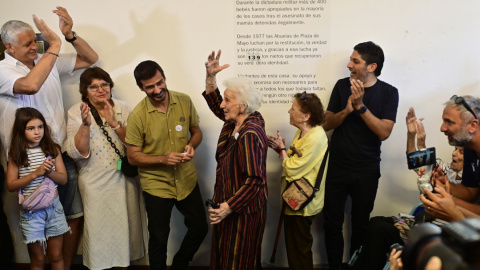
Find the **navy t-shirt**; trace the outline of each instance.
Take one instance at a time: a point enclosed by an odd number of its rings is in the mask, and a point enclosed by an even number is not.
[[[381,141],[367,126],[357,111],[353,110],[344,120],[341,125],[334,130],[331,140],[330,163],[333,165],[344,167],[350,170],[364,170],[370,168],[379,167],[381,149]],[[389,84],[377,79],[377,82],[372,86],[365,89],[365,93],[363,98],[363,102],[370,112],[378,118],[396,121],[396,117],[399,99],[398,90]],[[351,94],[350,85],[350,77],[338,80],[332,92],[327,110],[332,112],[337,113],[344,109]]]
[[[480,159],[476,154],[474,150],[465,147],[464,150],[464,165],[462,179],[462,184],[466,186],[467,187],[473,187],[477,188],[480,187]]]

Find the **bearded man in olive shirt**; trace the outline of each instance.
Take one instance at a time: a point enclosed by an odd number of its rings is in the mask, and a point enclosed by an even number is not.
[[[126,137],[128,159],[131,164],[139,166],[139,172],[148,216],[150,269],[166,269],[167,249],[171,212],[174,205],[185,218],[184,222],[188,229],[180,247],[174,258],[170,269],[186,269],[189,263],[200,246],[208,231],[205,210],[198,183],[194,163],[190,160],[194,157],[195,149],[202,141],[202,132],[199,126],[199,118],[193,103],[188,95],[173,91],[167,89],[165,76],[161,67],[155,61],[144,61],[135,68],[134,75],[138,86],[147,96],[137,105],[129,116]]]

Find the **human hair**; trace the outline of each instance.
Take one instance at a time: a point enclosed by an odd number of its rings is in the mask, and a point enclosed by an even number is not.
[[[259,109],[261,105],[263,95],[260,91],[256,89],[251,81],[244,77],[233,77],[223,81],[223,85],[230,90],[236,94],[237,101],[246,103],[245,113],[248,115]]]
[[[110,84],[110,89],[114,88],[114,83],[110,76],[106,71],[99,67],[90,67],[92,68],[88,68],[81,74],[80,78],[79,91],[80,92],[82,101],[87,102],[88,100],[88,86],[92,83],[93,79],[103,80]],[[112,92],[110,92],[110,97],[112,96]]]
[[[357,44],[354,48],[354,50],[358,52],[361,56],[363,60],[365,60],[367,65],[370,64],[375,63],[377,66],[374,72],[375,76],[377,77],[381,75],[381,71],[383,67],[384,59],[384,55],[383,51],[380,46],[379,46],[371,41],[367,41],[369,42],[365,42]]]
[[[134,71],[134,75],[136,82],[139,87],[143,89],[143,85],[141,81],[150,79],[154,77],[158,69],[159,73],[160,72],[164,79],[166,79],[163,69],[161,68],[159,64],[154,61],[150,60],[146,60],[137,65],[137,66]]]
[[[27,31],[33,31],[33,27],[28,24],[22,21],[16,20],[11,20],[7,22],[1,27],[0,33],[1,39],[4,45],[5,44],[10,43],[14,45],[17,45],[18,40],[17,35]]]
[[[296,93],[293,98],[296,99],[300,107],[301,112],[310,114],[310,118],[307,121],[309,125],[313,127],[318,125],[322,125],[325,119],[325,114],[322,102],[315,93],[308,93],[305,92],[301,93]]]
[[[444,103],[445,106],[451,106],[459,109],[460,113],[461,113],[461,117],[464,122],[465,125],[471,120],[475,118],[475,116],[470,113],[465,106],[461,103],[456,104],[455,100],[450,99],[450,100]],[[478,118],[480,114],[480,98],[478,98],[468,95],[464,95],[466,96],[461,96],[470,107],[475,113],[477,117]]]
[[[9,158],[18,166],[29,166],[27,153],[26,149],[28,148],[28,142],[25,135],[25,130],[29,121],[36,119],[41,120],[44,126],[44,135],[40,141],[39,146],[46,156],[56,157],[60,152],[60,146],[53,141],[50,129],[43,116],[37,109],[29,107],[24,107],[16,110],[14,122],[11,133],[11,141],[9,151]]]

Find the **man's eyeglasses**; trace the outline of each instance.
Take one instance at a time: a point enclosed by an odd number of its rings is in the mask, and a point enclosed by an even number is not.
[[[468,104],[463,97],[455,95],[453,95],[450,99],[450,100],[454,100],[455,104],[460,105],[460,104],[464,106],[470,113],[472,113],[476,120],[477,119],[478,121],[478,118],[476,114],[471,108]]]
[[[102,83],[101,85],[97,85],[93,84],[88,86],[87,89],[91,91],[92,92],[98,92],[100,87],[101,88],[104,90],[108,90],[110,86],[110,83]]]

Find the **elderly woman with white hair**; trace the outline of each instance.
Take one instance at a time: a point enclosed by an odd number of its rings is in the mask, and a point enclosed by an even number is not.
[[[216,55],[213,51],[209,56],[206,64],[206,90],[203,94],[212,112],[225,123],[220,134],[215,157],[217,162],[216,177],[213,200],[220,204],[218,209],[209,208],[209,216],[212,224],[214,224],[211,257],[210,269],[261,269],[261,247],[266,219],[267,198],[266,161],[268,145],[263,116],[256,110],[261,106],[262,94],[246,78],[233,78],[223,81],[226,88],[223,99],[216,85],[216,74],[230,65],[219,66],[219,62],[221,51]]]

